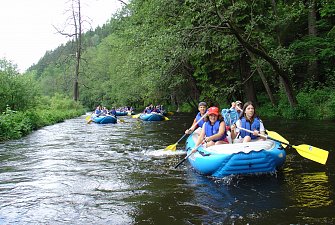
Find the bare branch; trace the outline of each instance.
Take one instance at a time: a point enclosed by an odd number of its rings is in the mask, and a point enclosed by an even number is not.
[[[118,1],[126,6],[129,5],[127,3],[121,0],[118,0]]]

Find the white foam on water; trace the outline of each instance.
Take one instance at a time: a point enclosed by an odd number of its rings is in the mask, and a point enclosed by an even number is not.
[[[162,149],[158,149],[160,150],[148,151],[144,153],[144,154],[151,157],[167,157],[179,155],[185,155],[186,153],[186,151],[184,150],[178,150],[174,151]]]

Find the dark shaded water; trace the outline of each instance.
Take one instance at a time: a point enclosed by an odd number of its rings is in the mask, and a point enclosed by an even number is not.
[[[177,169],[172,168],[184,157],[182,150],[170,155],[160,155],[165,147],[176,142],[182,135],[184,130],[189,127],[193,118],[192,114],[175,114],[169,121],[159,122],[143,122],[124,116],[125,123],[111,125],[86,124],[85,116],[41,129],[22,139],[0,144],[0,224],[262,224],[335,224],[334,188],[335,184],[334,142],[335,130],[335,122],[305,121],[282,121],[264,120],[266,127],[277,132],[288,139],[291,144],[297,145],[305,143],[330,151],[328,162],[325,166],[303,158],[294,150],[289,150],[284,170],[276,174],[250,177],[234,176],[219,180],[213,180],[195,173],[186,162]],[[185,146],[183,141],[177,145],[180,150]]]

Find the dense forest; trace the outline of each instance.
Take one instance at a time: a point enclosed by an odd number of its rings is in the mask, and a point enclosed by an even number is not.
[[[1,94],[0,111],[4,112],[9,108],[13,110],[25,110],[36,103],[36,91],[41,96],[56,96],[61,94],[74,99],[91,111],[98,103],[109,107],[114,106],[131,105],[140,109],[149,103],[163,104],[171,110],[186,111],[194,110],[200,100],[222,108],[228,107],[233,100],[254,101],[258,107],[258,113],[268,117],[277,116],[286,118],[335,119],[335,93],[335,0],[274,0],[268,1],[246,0],[210,0],[206,1],[184,0],[172,0],[167,2],[162,0],[130,0],[123,8],[101,27],[80,32],[67,43],[47,53],[23,74],[18,75],[5,59],[2,60],[1,73]],[[79,4],[81,0],[73,0]],[[13,85],[17,79],[21,81]]]

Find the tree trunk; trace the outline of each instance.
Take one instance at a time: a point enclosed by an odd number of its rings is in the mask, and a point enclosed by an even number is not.
[[[265,77],[261,67],[257,64],[256,59],[253,53],[251,53],[248,49],[247,51],[251,59],[256,65],[257,71],[262,81],[267,93],[270,100],[273,106],[275,106],[276,105],[274,97],[270,87],[267,81],[266,77]]]
[[[54,26],[58,33],[65,36],[72,38],[74,38],[75,46],[76,44],[75,53],[75,65],[73,89],[73,98],[76,102],[79,98],[79,83],[80,63],[81,59],[82,39],[82,23],[81,8],[81,4],[80,0],[72,0],[68,3],[71,3],[71,10],[67,10],[71,12],[71,16],[67,19],[74,22],[66,25],[68,25],[74,26],[73,27],[74,32],[69,32],[63,31],[66,29],[58,29],[58,28]]]
[[[290,106],[293,107],[297,105],[297,101],[294,95],[293,94],[293,89],[291,85],[291,83],[288,76],[287,75],[287,71],[281,68],[277,61],[270,56],[269,55],[269,54],[258,48],[251,45],[248,41],[244,39],[238,30],[238,28],[234,25],[232,21],[227,20],[221,13],[221,12],[217,10],[217,14],[230,30],[232,33],[243,47],[251,52],[256,55],[262,58],[270,64],[279,77],[281,77],[284,83],[284,86],[286,94],[287,95]]]
[[[73,18],[75,30],[75,35],[76,51],[76,55],[75,53],[76,59],[75,71],[74,86],[74,95],[73,99],[76,101],[78,101],[79,97],[79,75],[81,56],[81,38],[82,30],[81,11],[81,7],[80,0],[76,0],[76,2],[78,5],[78,16],[76,16],[76,12],[74,7],[72,8]],[[72,1],[72,5],[73,7],[73,3]]]
[[[308,3],[309,10],[308,19],[308,32],[310,36],[315,37],[317,36],[317,32],[316,23],[317,22],[316,15],[316,5],[315,0],[309,0]],[[317,60],[310,60],[308,64],[307,72],[309,80],[310,81],[318,81],[319,79],[318,67],[318,63]],[[316,55],[316,49],[314,48],[312,48],[309,50],[311,55],[314,56]]]
[[[231,22],[227,22],[227,25],[240,43],[243,47],[256,55],[257,55],[265,60],[271,65],[274,70],[282,79],[284,83],[284,86],[287,97],[291,107],[292,107],[296,106],[297,102],[296,98],[293,94],[293,89],[291,85],[291,83],[288,76],[287,75],[287,71],[283,70],[279,65],[278,62],[271,57],[265,52],[262,50],[258,48],[253,46],[243,38],[235,27]]]
[[[251,101],[255,103],[256,105],[257,101],[257,97],[256,96],[252,78],[252,76],[250,76],[251,72],[251,70],[250,66],[248,62],[248,58],[247,58],[246,54],[242,53],[240,63],[240,72],[243,82],[244,85],[243,86],[247,101]]]

